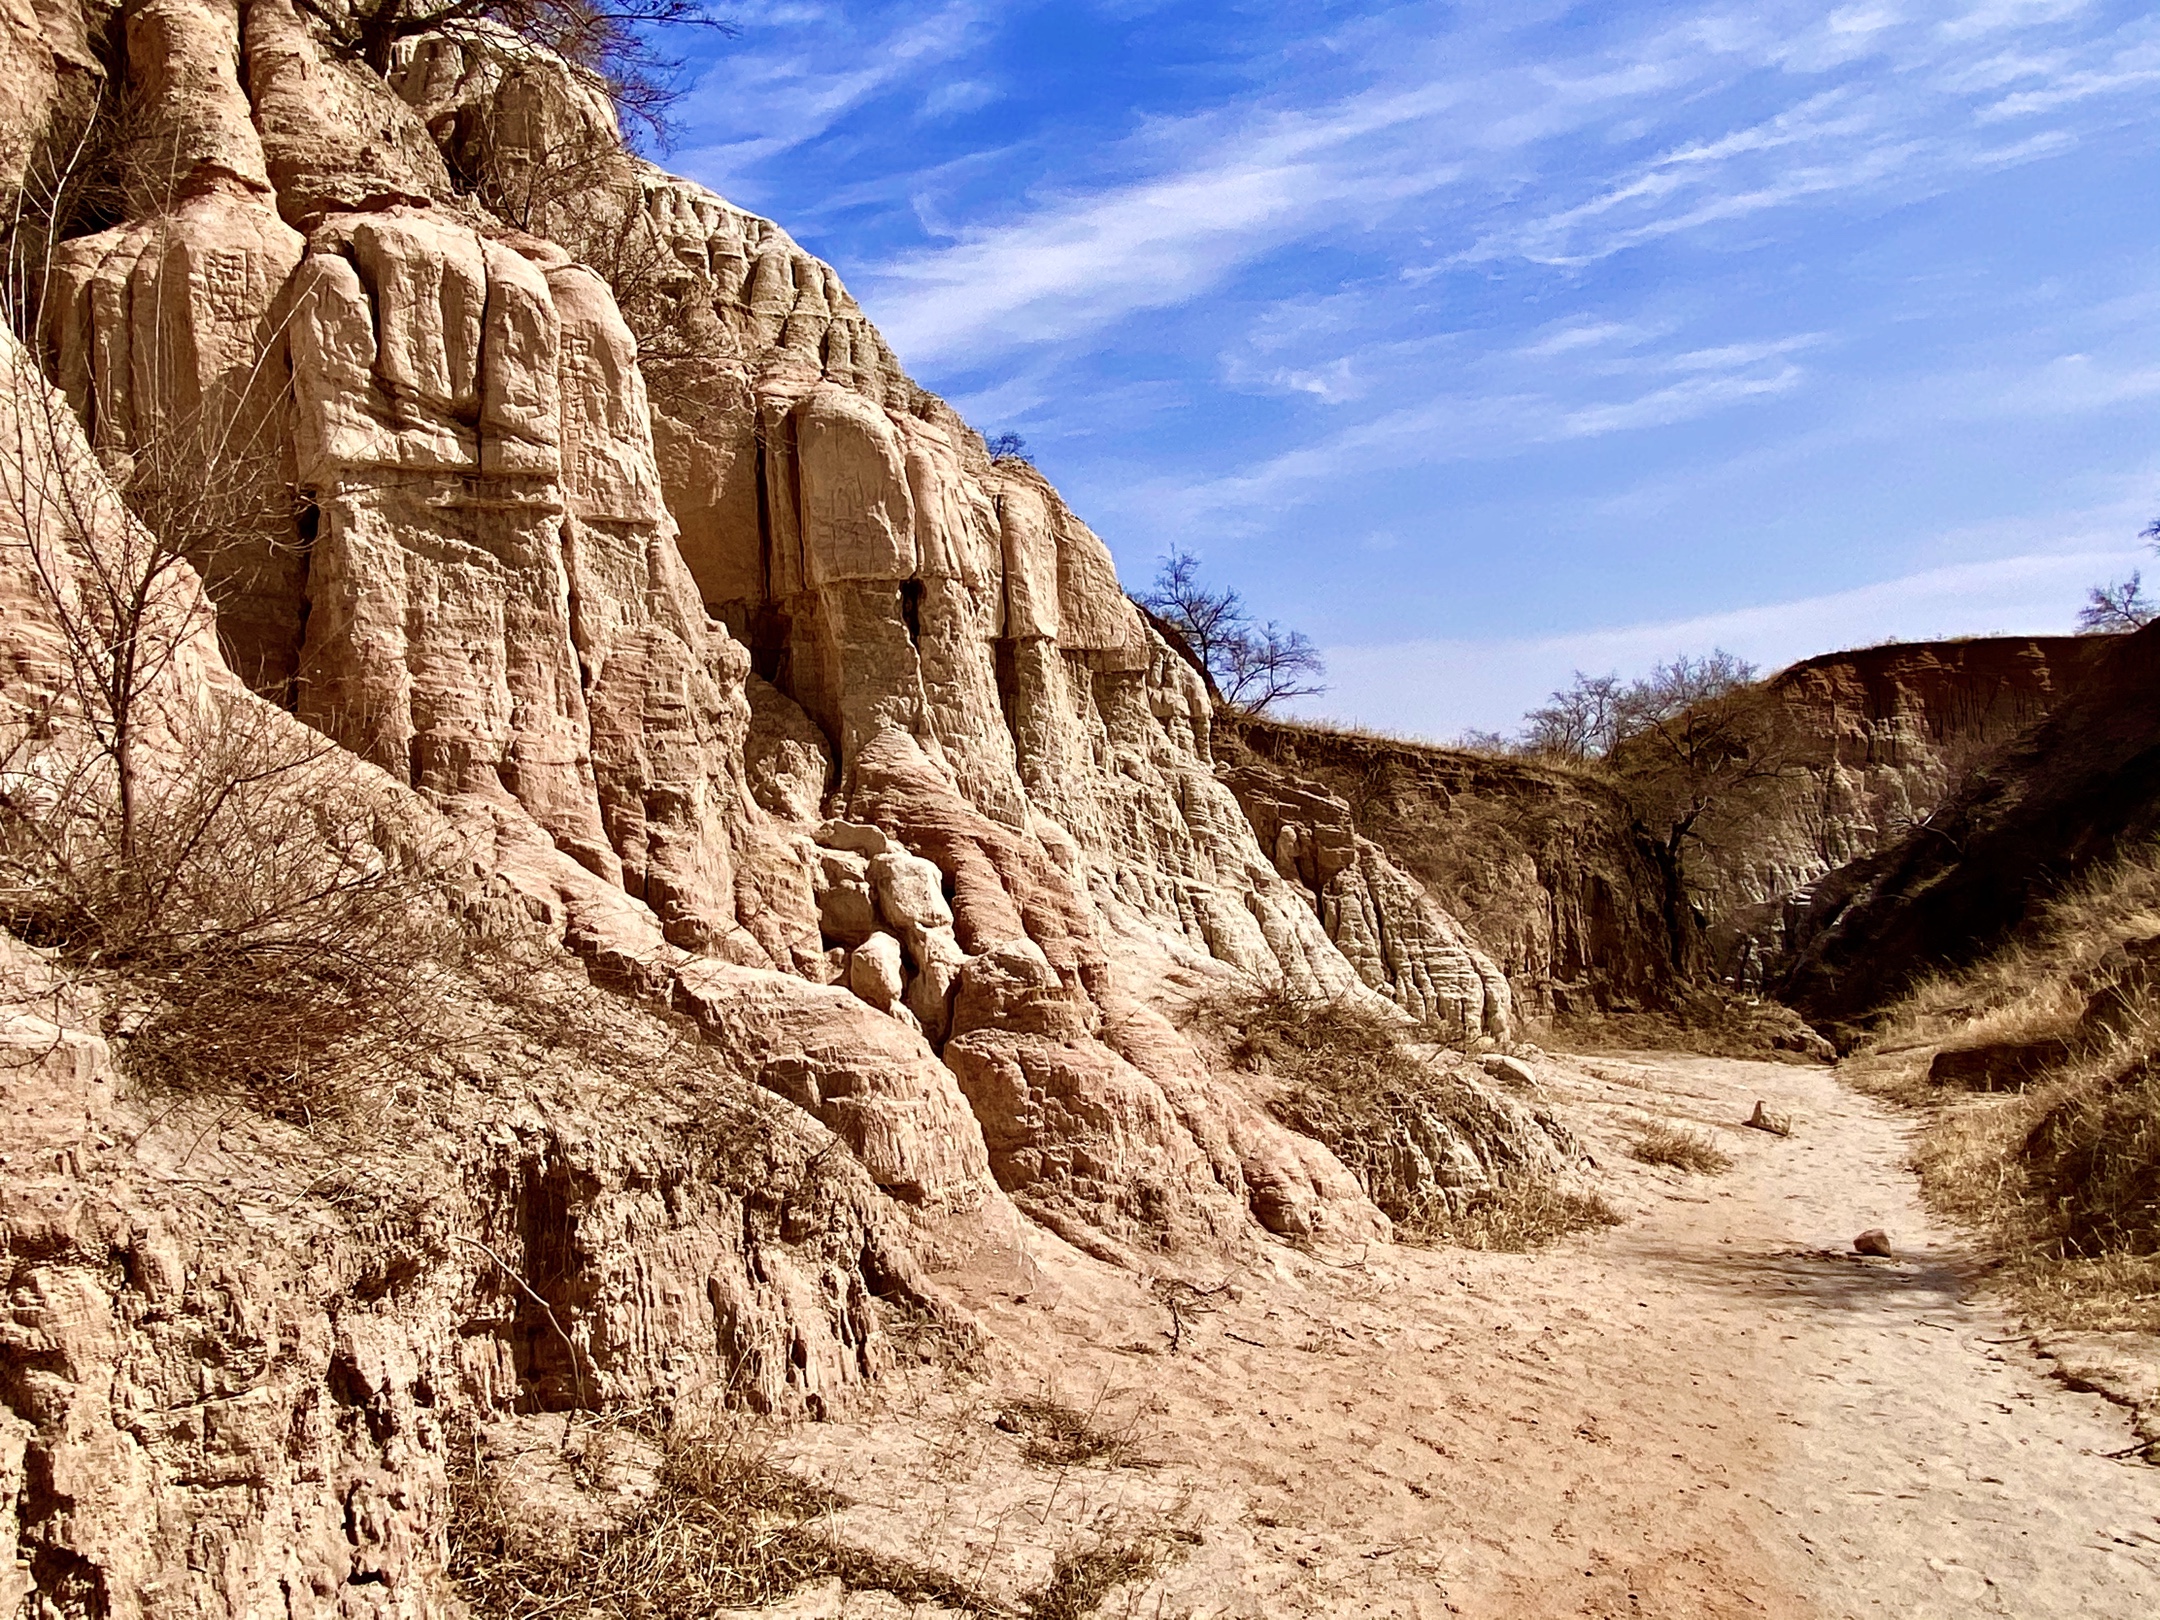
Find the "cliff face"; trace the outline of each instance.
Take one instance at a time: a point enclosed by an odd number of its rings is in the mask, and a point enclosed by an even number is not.
[[[914,385],[833,272],[772,225],[622,152],[608,107],[550,61],[485,31],[410,46],[387,82],[329,52],[288,0],[149,0],[117,17],[62,1],[7,17],[0,68],[30,127],[56,108],[122,104],[157,185],[117,223],[61,242],[30,348],[5,338],[0,651],[31,781],[99,768],[66,630],[83,590],[143,548],[139,513],[217,497],[151,615],[169,646],[142,710],[145,780],[185,782],[211,725],[236,717],[278,749],[343,745],[269,793],[300,819],[353,816],[366,863],[426,853],[456,875],[456,908],[541,950],[535,986],[569,972],[623,994],[568,1056],[519,1026],[500,989],[459,979],[471,1026],[398,1136],[327,1155],[291,1122],[207,1128],[222,1173],[205,1179],[104,1039],[127,1020],[44,984],[46,957],[9,958],[10,1117],[40,1122],[0,1195],[14,1310],[0,1358],[0,1527],[57,1614],[298,1612],[413,1615],[437,1609],[442,1471],[451,1421],[511,1408],[725,1399],[813,1415],[880,1366],[879,1306],[939,1310],[914,1261],[1020,1239],[1025,1215],[1107,1261],[1174,1273],[1279,1236],[1315,1243],[1383,1239],[1389,1225],[1328,1150],[1277,1123],[1164,1016],[1178,999],[1246,985],[1452,1011],[1466,1035],[1506,1038],[1508,989],[1449,915],[1366,845],[1312,883],[1274,821],[1272,859],[1215,763],[1206,688],[1124,598],[1105,547],[1032,469],[996,462],[949,408]],[[1495,1095],[1493,1115],[1534,1136],[1530,1115]],[[195,1360],[227,1370],[182,1390]]]
[[[2034,914],[2035,908],[2128,846],[2160,835],[2160,732],[2152,697],[2160,678],[2160,630],[2149,628],[2130,636],[2094,638],[2079,655],[2088,664],[2081,681],[2060,696],[2044,720],[1974,770],[1920,828],[1822,881],[1794,923],[1779,993],[1811,1018],[1838,1024],[1857,1022],[1888,1005],[1926,973],[1971,965]]]
[[[1594,777],[1533,762],[1295,725],[1242,720],[1228,724],[1244,757],[1228,778],[1261,827],[1291,823],[1292,837],[1273,836],[1278,866],[1330,899],[1331,928],[1349,951],[1373,949],[1383,958],[1404,925],[1390,920],[1367,924],[1360,897],[1373,891],[1367,849],[1380,851],[1433,907],[1459,920],[1510,985],[1513,1005],[1534,1016],[1637,1006],[1665,1000],[1677,982],[1657,869],[1634,834],[1627,807],[1612,787]],[[1311,805],[1301,816],[1264,807],[1280,801]]]
[[[1786,768],[1769,815],[1751,812],[1743,826],[1706,815],[1703,834],[1714,852],[1699,864],[1699,897],[1709,918],[1712,961],[1721,976],[1753,988],[1778,971],[1788,930],[1810,905],[1812,886],[1924,824],[1975,768],[2040,721],[2103,660],[2106,637],[2025,637],[1891,645],[1817,657],[1792,666],[1766,683],[1785,729],[1777,742]]]

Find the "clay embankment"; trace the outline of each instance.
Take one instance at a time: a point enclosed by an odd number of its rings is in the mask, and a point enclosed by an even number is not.
[[[1675,985],[1674,954],[1663,919],[1659,873],[1633,831],[1628,810],[1613,786],[1591,775],[1540,762],[1296,724],[1225,716],[1217,745],[1234,766],[1226,778],[1256,823],[1272,820],[1254,806],[1282,798],[1285,783],[1340,801],[1341,815],[1464,924],[1506,973],[1518,1003],[1533,1014],[1597,1011],[1663,1001]],[[1292,864],[1263,838],[1280,867]]]

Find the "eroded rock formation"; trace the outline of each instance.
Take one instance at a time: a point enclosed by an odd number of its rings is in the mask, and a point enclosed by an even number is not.
[[[1956,793],[1969,774],[2039,722],[2098,665],[2110,645],[2107,637],[1985,637],[1936,643],[1895,644],[1810,658],[1781,672],[1766,685],[1788,728],[1779,745],[1788,759],[1773,814],[1751,813],[1745,826],[1725,826],[1714,809],[1706,819],[1705,837],[1713,853],[1700,863],[1700,899],[1708,914],[1711,960],[1719,977],[1755,989],[1780,972],[1790,931],[1804,932],[1815,884],[1919,828]]]
[[[400,1136],[335,1152],[290,1120],[211,1121],[218,1173],[205,1180],[105,1044],[97,1006],[36,1003],[45,957],[10,957],[10,1117],[35,1118],[0,1205],[14,1310],[0,1361],[0,1562],[62,1614],[427,1613],[439,1608],[441,1484],[451,1423],[501,1408],[728,1399],[813,1415],[880,1364],[879,1300],[938,1311],[915,1262],[1034,1220],[1106,1260],[1172,1273],[1283,1237],[1313,1244],[1384,1239],[1389,1224],[1329,1150],[1279,1124],[1165,1016],[1177,996],[1254,985],[1453,1020],[1466,1038],[1508,1035],[1508,987],[1450,916],[1367,843],[1308,873],[1277,819],[1267,852],[1215,762],[1209,693],[1123,595],[1107,548],[1032,469],[997,461],[950,409],[915,385],[834,273],[772,225],[626,154],[606,101],[546,57],[486,28],[411,43],[386,83],[328,48],[289,0],[148,0],[122,15],[56,0],[0,29],[14,175],[55,107],[109,68],[132,119],[129,218],[61,242],[30,349],[6,339],[5,656],[38,771],[97,762],[61,625],[75,584],[149,539],[121,501],[173,527],[193,566],[165,571],[155,617],[172,651],[144,708],[144,770],[183,780],[209,716],[238,714],[281,747],[339,743],[304,778],[305,802],[365,809],[361,853],[441,862],[455,915],[539,953],[531,984],[617,991],[573,1052],[531,1038],[481,980],[460,980],[478,1031]]]
[[[2129,636],[2096,637],[2076,644],[2083,677],[2057,694],[2046,718],[1985,759],[1956,785],[1926,823],[1821,880],[1793,920],[1777,992],[1808,1016],[1848,1037],[1927,974],[1958,970],[1980,960],[2061,894],[2117,856],[2148,844],[2160,830],[2160,734],[2150,696],[2160,672],[2160,631],[2150,627]]]
[[[1248,718],[1226,726],[1240,762],[1229,778],[1259,824],[1271,827],[1276,860],[1309,892],[1340,891],[1329,926],[1353,957],[1374,952],[1390,984],[1434,984],[1440,1005],[1472,1006],[1471,980],[1483,986],[1488,1020],[1497,998],[1486,963],[1497,963],[1507,987],[1506,1012],[1520,1019],[1662,1002],[1682,978],[1662,911],[1662,882],[1615,787],[1591,777],[1526,760]],[[1393,906],[1384,898],[1405,883],[1419,894]],[[1412,1009],[1432,991],[1393,992]],[[1362,846],[1371,839],[1387,871]]]

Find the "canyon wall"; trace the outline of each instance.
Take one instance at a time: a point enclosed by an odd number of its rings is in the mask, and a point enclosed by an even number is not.
[[[1366,875],[1377,852],[1438,912],[1463,926],[1508,982],[1513,1004],[1530,1017],[1652,1006],[1667,1000],[1682,978],[1663,918],[1661,879],[1615,786],[1591,773],[1493,754],[1428,746],[1319,727],[1238,718],[1223,721],[1237,763],[1225,776],[1262,828],[1293,826],[1290,838],[1272,834],[1279,867],[1325,895],[1352,952],[1401,937],[1408,906],[1369,926],[1363,899],[1377,885]]]
[[[1708,923],[1712,969],[1726,981],[1756,990],[1781,971],[1791,934],[1802,932],[1819,883],[1924,825],[1974,771],[2041,721],[2106,658],[2110,637],[1990,637],[1881,646],[1806,659],[1769,679],[1765,693],[1779,710],[1781,774],[1768,813],[1751,804],[1740,820],[1713,808],[1702,821],[1708,856],[1697,862],[1697,893]]]
[[[2160,833],[2160,734],[2150,696],[2160,675],[2160,628],[2089,639],[2077,645],[2081,678],[2056,694],[2046,717],[1973,768],[1918,827],[1821,880],[1790,922],[1776,991],[1804,1014],[1847,1037],[1929,973],[1959,970],[1978,961],[2033,917],[2040,906],[2120,854],[2145,847]]]
[[[41,1614],[438,1613],[443,1483],[455,1426],[495,1410],[734,1401],[812,1418],[882,1365],[884,1311],[939,1315],[936,1265],[1041,1228],[1112,1264],[1175,1277],[1282,1238],[1317,1246],[1385,1240],[1389,1223],[1327,1149],[1283,1126],[1178,1028],[1194,1001],[1277,991],[1443,1023],[1466,1044],[1510,1038],[1510,987],[1443,904],[1316,803],[1278,799],[1263,847],[1217,752],[1206,685],[1125,598],[1105,545],[1031,467],[998,461],[946,405],[914,384],[834,272],[770,223],[626,153],[607,101],[552,60],[485,26],[407,43],[386,81],[331,49],[289,0],[149,0],[122,13],[57,1],[9,11],[0,43],[12,132],[124,105],[130,122],[81,144],[113,155],[120,217],[61,234],[26,344],[5,337],[0,522],[11,784],[97,779],[99,716],[78,675],[85,604],[174,527],[188,562],[163,571],[146,633],[162,649],[140,713],[143,781],[184,787],[233,727],[277,758],[263,802],[367,869],[433,862],[451,915],[522,965],[457,968],[427,1011],[456,1025],[360,1133],[154,1094],[129,1077],[130,1015],[38,951],[10,946],[0,983],[14,1149],[0,1202],[11,1310],[0,1368],[0,1604],[37,1592]],[[1486,1111],[1534,1138],[1531,1114],[1495,1093]]]

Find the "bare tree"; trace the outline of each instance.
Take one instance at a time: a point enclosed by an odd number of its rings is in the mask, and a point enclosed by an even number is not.
[[[1327,689],[1317,678],[1325,669],[1320,655],[1305,635],[1270,621],[1231,639],[1226,645],[1227,676],[1218,678],[1227,705],[1250,715],[1263,715],[1292,700],[1321,694]]]
[[[2160,603],[2143,596],[2141,571],[2133,571],[2127,579],[2094,586],[2089,590],[2086,604],[2077,615],[2080,632],[2091,634],[2116,634],[2136,631],[2160,618]],[[2148,549],[2160,554],[2160,519],[2155,519],[2139,532]]]
[[[1228,644],[1247,629],[1250,620],[1235,589],[1215,590],[1200,582],[1198,557],[1188,551],[1174,547],[1160,566],[1152,588],[1139,597],[1141,604],[1177,628],[1212,677],[1227,667]]]
[[[1779,785],[1802,765],[1785,710],[1757,683],[1754,665],[1719,648],[1699,657],[1681,656],[1632,681],[1577,672],[1573,682],[1527,716],[1517,751],[1594,767],[1610,775],[1628,805],[1638,836],[1660,869],[1670,950],[1676,966],[1688,967],[1699,932],[1695,919],[1698,857],[1721,855],[1729,845],[1744,845],[1777,806]]]
[[[1198,557],[1175,547],[1162,563],[1152,588],[1136,600],[1180,633],[1216,685],[1226,705],[1247,714],[1261,715],[1290,700],[1322,693],[1323,659],[1306,636],[1272,621],[1256,625],[1235,589],[1209,587],[1200,580]]]
[[[1582,763],[1607,755],[1618,740],[1624,686],[1617,672],[1591,678],[1577,669],[1570,687],[1552,692],[1549,703],[1528,713],[1519,746],[1524,753]]]
[[[679,98],[678,63],[655,46],[652,29],[697,28],[732,34],[736,25],[713,14],[703,0],[297,0],[337,50],[386,75],[400,41],[428,34],[478,34],[490,23],[551,51],[606,91],[619,110],[657,134],[664,134],[667,110]]]
[[[993,461],[1013,461],[1033,465],[1033,459],[1023,436],[1016,432],[1006,431],[987,438],[984,444]]]
[[[2133,571],[2126,580],[2093,587],[2089,590],[2087,604],[2077,615],[2081,632],[2096,634],[2124,633],[2141,629],[2160,615],[2160,603],[2142,595],[2141,571]]]

